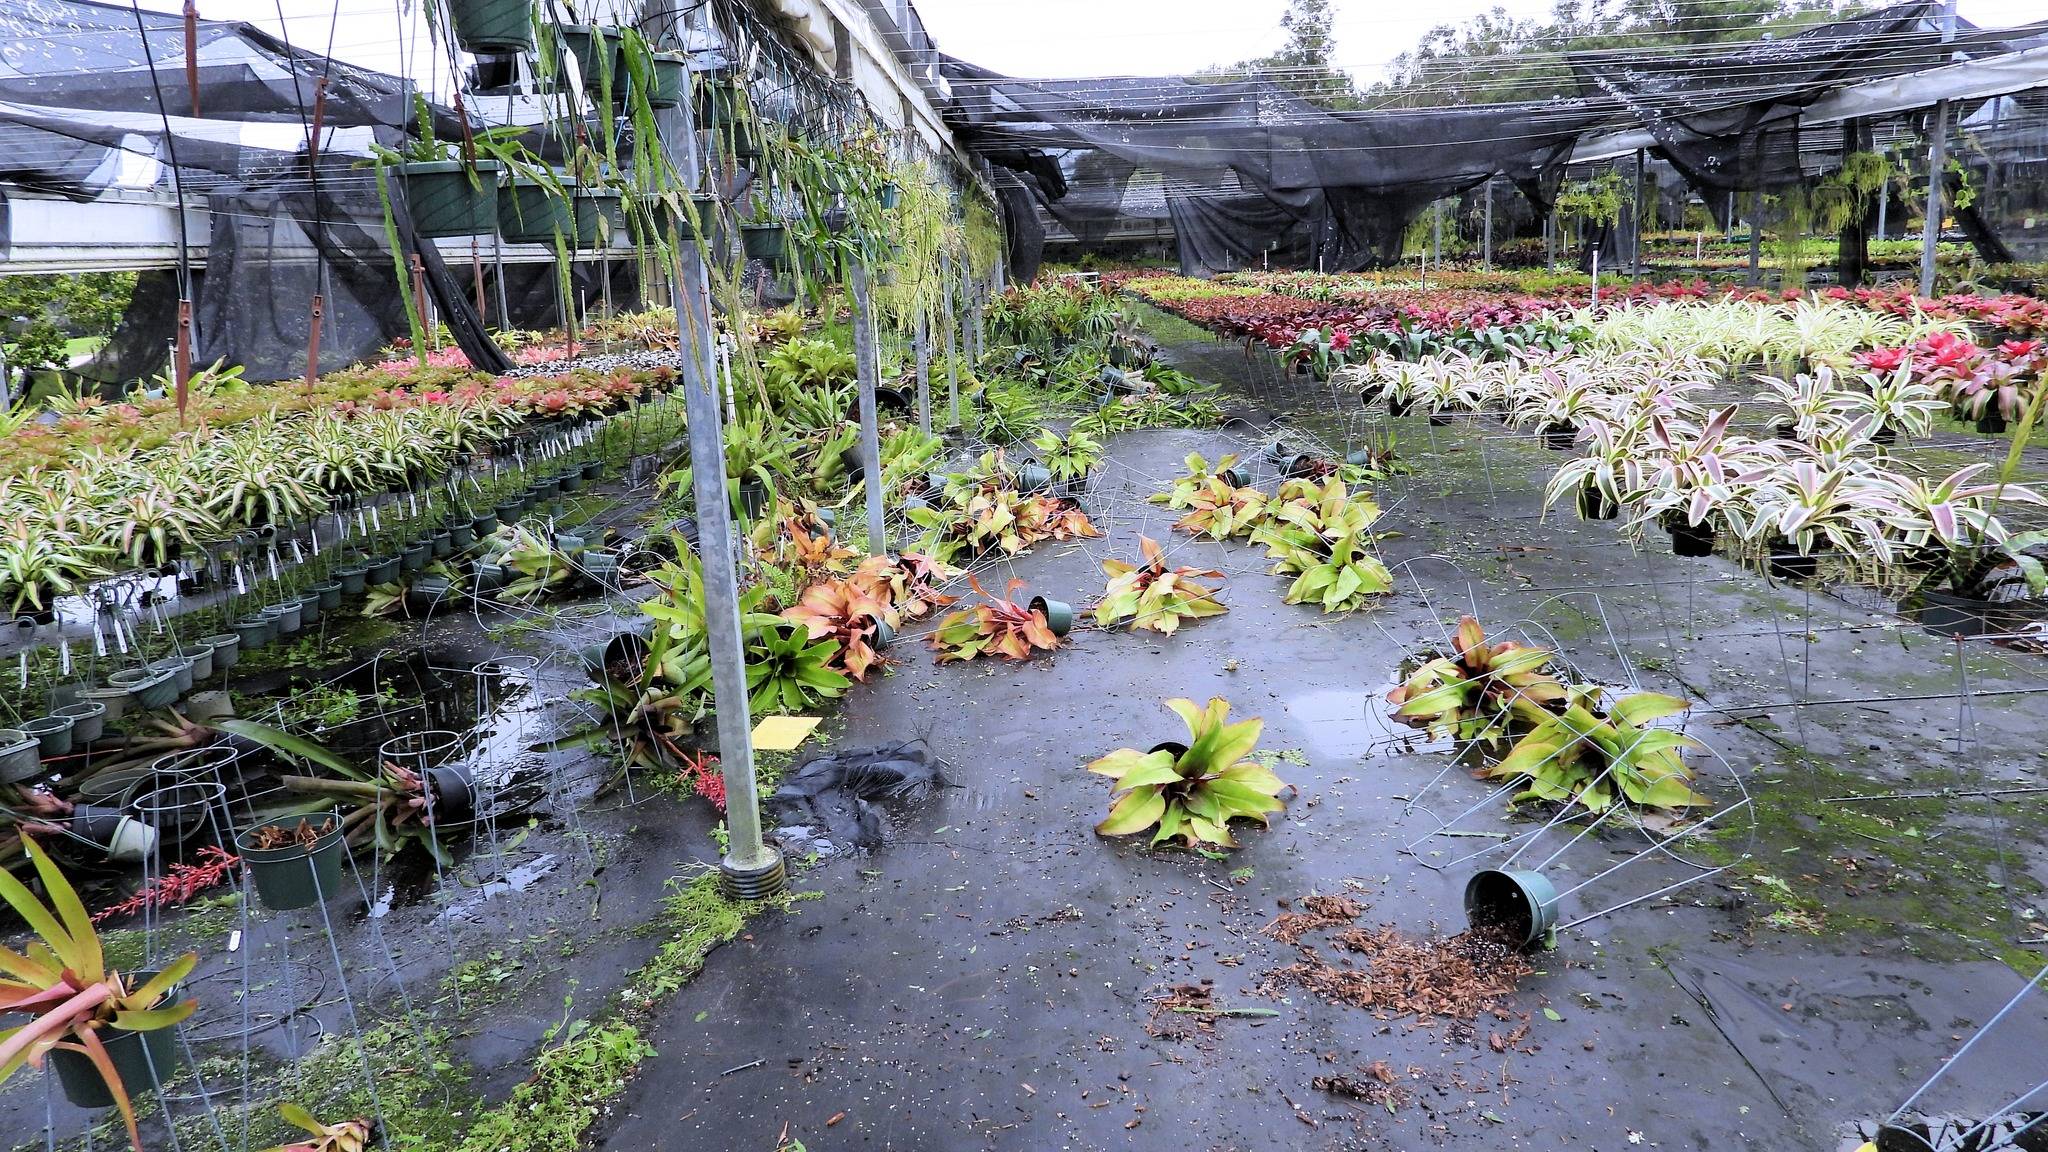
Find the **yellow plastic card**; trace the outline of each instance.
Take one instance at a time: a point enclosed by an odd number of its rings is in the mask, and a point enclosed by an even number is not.
[[[801,745],[821,722],[821,717],[785,716],[770,716],[759,722],[751,735],[756,750],[779,751],[792,751]]]

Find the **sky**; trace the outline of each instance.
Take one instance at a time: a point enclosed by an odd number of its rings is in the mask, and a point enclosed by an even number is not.
[[[941,51],[1010,75],[1054,77],[1175,74],[1264,55],[1283,40],[1277,23],[1286,0],[913,0]],[[287,36],[296,47],[325,52],[330,43],[337,58],[391,73],[410,60],[408,72],[438,91],[447,89],[446,65],[441,65],[438,84],[418,17],[419,0],[405,0],[412,15],[400,17],[401,0],[198,0],[201,17],[245,21]],[[1438,23],[1459,23],[1498,5],[1519,18],[1547,13],[1552,0],[1333,0],[1336,63],[1366,84],[1380,77],[1387,63]],[[2006,27],[2043,17],[2044,0],[1959,0],[1959,15],[1983,27]],[[136,0],[146,9],[180,12],[183,0]]]

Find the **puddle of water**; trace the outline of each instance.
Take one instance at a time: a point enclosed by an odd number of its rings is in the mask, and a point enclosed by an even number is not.
[[[1306,749],[1313,763],[1362,755],[1377,741],[1389,735],[1390,729],[1374,720],[1369,713],[1382,704],[1379,694],[1359,689],[1319,689],[1286,697],[1283,703],[1288,713],[1299,725],[1310,746]]]
[[[527,891],[530,887],[553,872],[560,862],[556,853],[547,853],[511,869],[504,876],[465,893],[462,898],[450,903],[433,919],[436,926],[451,920],[474,919],[483,905],[500,896]]]

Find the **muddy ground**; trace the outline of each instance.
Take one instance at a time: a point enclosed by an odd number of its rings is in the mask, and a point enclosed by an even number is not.
[[[824,733],[833,749],[925,738],[949,783],[922,808],[891,812],[891,842],[873,854],[816,861],[795,882],[820,897],[759,918],[642,1026],[655,1049],[586,1143],[609,1149],[833,1149],[1424,1148],[1834,1148],[1850,1124],[1890,1112],[2039,968],[2048,856],[2041,830],[2043,656],[1935,636],[1862,587],[1776,585],[1728,559],[1679,560],[1659,537],[1631,549],[1614,524],[1538,515],[1541,484],[1561,457],[1488,421],[1362,418],[1318,386],[1161,321],[1174,363],[1228,387],[1237,419],[1223,429],[1121,435],[1084,503],[1105,538],[1047,547],[980,572],[991,591],[1014,573],[1034,592],[1086,605],[1102,590],[1101,559],[1135,557],[1141,534],[1170,544],[1177,563],[1220,569],[1227,612],[1167,638],[1079,627],[1060,651],[1027,664],[933,665],[917,634],[900,640],[889,675],[850,694]],[[394,645],[398,701],[436,701],[445,725],[477,712],[475,662],[530,654],[534,670],[486,682],[481,759],[504,768],[505,795],[544,794],[442,874],[412,862],[330,904],[334,951],[318,915],[215,910],[172,919],[148,946],[219,952],[203,1002],[235,1015],[246,1000],[259,1072],[358,1021],[422,1011],[447,1025],[470,1089],[497,1100],[527,1076],[549,1025],[602,1008],[660,945],[645,931],[674,879],[715,858],[709,807],[627,781],[589,750],[532,751],[589,724],[575,652],[619,623],[599,608],[411,624]],[[1442,639],[1461,612],[1556,645],[1590,679],[1689,697],[1703,789],[1724,805],[1755,796],[1714,834],[1645,858],[1567,898],[1566,918],[1591,914],[1725,864],[1729,870],[1566,931],[1497,1009],[1468,1022],[1349,1008],[1269,977],[1302,955],[1266,929],[1307,894],[1346,895],[1362,906],[1356,926],[1458,933],[1466,879],[1530,829],[1438,748],[1387,722],[1381,700],[1402,660]],[[1268,489],[1276,472],[1261,450],[1275,436],[1336,447],[1393,429],[1410,471],[1377,485],[1397,588],[1371,610],[1340,618],[1280,602],[1286,586],[1251,545],[1190,542],[1145,495],[1164,489],[1186,452],[1242,451]],[[1276,771],[1300,789],[1270,830],[1247,828],[1226,860],[1095,837],[1109,783],[1081,769],[1102,752],[1179,736],[1164,698],[1217,696],[1264,720]],[[2048,1027],[2048,995],[2009,1018],[1926,1102],[1933,1110],[1982,1114],[2041,1080]],[[1616,829],[1576,840],[1545,832],[1527,852],[1565,889],[1643,851],[1645,834]],[[44,1078],[30,1075],[0,1091],[0,1127],[23,1148],[44,1143]],[[238,1041],[212,1040],[211,1091],[233,1095]],[[1214,1013],[1175,1013],[1178,986],[1206,983]],[[57,1101],[46,1112],[58,1138],[76,1135],[89,1118]],[[1335,963],[1334,926],[1301,941]],[[644,507],[615,482],[620,525]],[[189,1089],[172,1111],[204,1118]]]

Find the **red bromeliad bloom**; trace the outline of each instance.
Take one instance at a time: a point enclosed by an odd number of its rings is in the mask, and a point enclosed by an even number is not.
[[[1346,350],[1352,345],[1352,338],[1350,332],[1342,327],[1334,327],[1331,333],[1329,343],[1332,350],[1341,352]]]
[[[1858,366],[1871,371],[1882,373],[1888,373],[1910,363],[1909,349],[1903,348],[1878,348],[1856,355],[1855,362]]]

